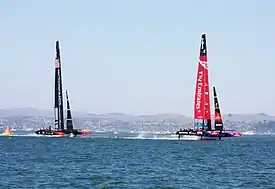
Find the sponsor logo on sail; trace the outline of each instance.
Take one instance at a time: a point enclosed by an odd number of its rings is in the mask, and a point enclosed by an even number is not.
[[[200,60],[199,63],[201,65],[206,69],[208,69],[208,63],[205,61]]]
[[[56,68],[60,68],[59,58],[58,60],[57,57],[55,61],[56,64]]]
[[[202,95],[203,79],[203,71],[199,71],[201,72],[198,72],[197,88],[197,92],[196,105],[196,111],[197,109],[199,113],[201,110]]]
[[[62,98],[61,89],[60,82],[61,84],[60,75],[60,71],[59,69],[58,76],[58,101],[59,107],[61,105],[62,101],[61,96]]]

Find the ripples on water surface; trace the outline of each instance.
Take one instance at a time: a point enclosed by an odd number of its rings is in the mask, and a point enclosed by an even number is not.
[[[58,138],[24,137],[0,137],[0,184],[0,188],[96,188],[114,188],[118,189],[129,188],[159,188],[163,189],[186,188],[207,188],[211,189],[218,188],[238,188],[257,189],[262,188],[266,189],[271,188],[275,188],[275,160],[274,156],[275,148],[274,136],[246,136],[226,141],[188,141],[166,140],[136,140],[113,138]]]

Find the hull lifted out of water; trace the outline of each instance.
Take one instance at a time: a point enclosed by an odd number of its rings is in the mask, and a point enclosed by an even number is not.
[[[50,136],[68,136],[72,137],[78,135],[82,135],[91,134],[91,131],[82,130],[78,130],[74,129],[73,121],[70,106],[68,95],[68,93],[66,90],[67,111],[66,124],[66,129],[65,126],[63,101],[62,82],[61,61],[59,45],[59,43],[57,40],[56,44],[56,48],[55,67],[55,74],[54,95],[54,103],[55,129],[51,129],[51,126],[47,129],[42,129],[35,131],[35,134],[39,135]]]

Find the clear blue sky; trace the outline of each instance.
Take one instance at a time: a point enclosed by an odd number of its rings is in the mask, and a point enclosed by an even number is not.
[[[42,109],[51,109],[53,105],[53,92],[55,41],[60,40],[64,88],[69,90],[73,110],[82,110],[97,113],[120,112],[132,114],[165,113],[179,113],[192,116],[196,73],[200,39],[202,32],[207,34],[210,76],[210,84],[216,86],[223,113],[253,113],[264,112],[275,115],[275,36],[275,0],[233,0],[229,1],[211,0],[204,1],[198,0],[187,1],[181,0],[132,0],[101,0],[97,1],[87,0],[72,1],[64,0],[0,0],[0,7],[0,55],[1,59],[0,80],[0,108],[31,107]]]

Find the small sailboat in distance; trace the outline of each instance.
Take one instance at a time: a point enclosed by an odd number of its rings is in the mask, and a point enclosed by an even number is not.
[[[9,126],[7,126],[7,127],[3,133],[1,134],[6,136],[10,135],[14,135],[14,132],[11,130]]]

